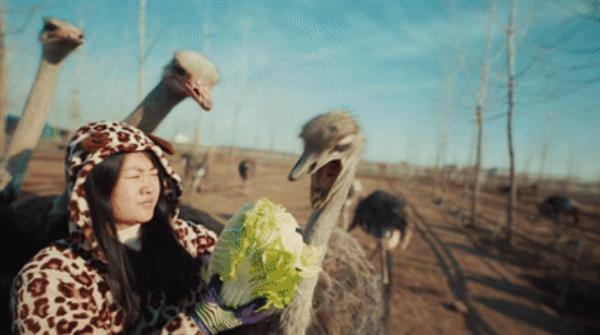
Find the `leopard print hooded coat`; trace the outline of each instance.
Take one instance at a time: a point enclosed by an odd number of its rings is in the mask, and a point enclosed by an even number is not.
[[[67,188],[70,192],[69,201],[70,220],[69,225],[70,236],[66,239],[57,241],[40,251],[25,265],[14,279],[11,300],[12,329],[14,334],[118,334],[124,332],[124,321],[123,312],[113,298],[106,280],[106,259],[93,233],[89,209],[84,190],[84,184],[87,176],[94,167],[112,154],[146,151],[155,155],[166,172],[174,180],[175,189],[168,189],[168,183],[163,183],[163,191],[172,201],[177,201],[181,193],[180,178],[173,172],[164,153],[173,153],[169,143],[155,136],[146,134],[138,129],[124,123],[103,121],[88,124],[77,131],[71,140],[66,155],[66,166]],[[136,328],[136,333],[147,334],[202,334],[187,314],[201,288],[199,286],[195,293],[191,291],[182,308],[167,304],[165,297],[160,294],[153,294],[148,298],[149,304],[143,307],[142,316]],[[194,258],[210,255],[217,238],[215,232],[179,219],[176,213],[171,222],[178,241]]]

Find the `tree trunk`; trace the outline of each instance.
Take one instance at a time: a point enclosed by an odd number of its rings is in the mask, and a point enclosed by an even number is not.
[[[539,167],[537,175],[537,183],[541,184],[543,182],[544,176],[544,169],[549,145],[548,144],[548,139],[544,138],[541,151],[540,152],[540,160]]]
[[[201,113],[200,115],[199,113],[198,118],[194,132],[191,146],[190,151],[193,157],[194,157],[199,154],[198,153],[200,146],[201,142],[200,138],[201,124]]]
[[[145,20],[146,0],[140,0],[139,15],[139,24],[138,28],[139,36],[138,64],[138,101],[141,101],[143,99],[144,87],[144,46],[145,24]]]
[[[514,38],[514,21],[516,13],[516,7],[515,0],[511,0],[510,5],[509,24],[507,30],[508,82],[508,99],[507,122],[508,148],[510,163],[510,188],[507,211],[507,233],[506,240],[509,245],[511,244],[512,230],[516,224],[514,214],[516,203],[517,189],[515,171],[515,166],[514,147],[512,135],[512,127],[514,104],[514,91],[515,87],[514,68],[515,51]]]
[[[434,200],[436,203],[440,204],[444,202],[445,186],[445,162],[447,153],[448,141],[448,124],[451,116],[453,105],[454,79],[456,75],[455,73],[447,73],[450,71],[446,71],[446,79],[444,85],[444,97],[445,103],[438,127],[438,137],[437,150],[435,160],[435,164],[432,172],[432,192]]]
[[[470,221],[470,225],[476,226],[477,222],[478,205],[478,201],[480,185],[480,181],[479,177],[480,175],[482,143],[482,120],[483,106],[478,104],[475,109],[476,117],[477,134],[476,153],[476,157],[474,166],[473,171],[473,187],[471,209]]]
[[[476,156],[473,171],[473,187],[471,209],[471,216],[470,224],[474,226],[477,224],[478,202],[480,183],[480,175],[482,155],[482,147],[483,129],[482,125],[487,89],[487,82],[489,71],[489,53],[491,45],[491,35],[493,23],[495,15],[495,6],[492,2],[490,6],[490,15],[486,32],[486,40],[485,59],[481,70],[479,90],[477,94],[475,111],[477,132],[476,143]]]

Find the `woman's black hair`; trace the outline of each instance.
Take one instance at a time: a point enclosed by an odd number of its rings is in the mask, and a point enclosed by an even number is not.
[[[141,225],[141,250],[137,252],[127,247],[118,240],[116,226],[111,207],[111,193],[117,182],[125,154],[119,153],[109,157],[93,168],[86,180],[84,188],[91,215],[94,234],[108,262],[108,271],[107,282],[113,296],[124,312],[125,329],[132,329],[142,315],[142,306],[148,303],[147,298],[151,292],[163,293],[169,303],[176,303],[189,294],[198,283],[197,274],[201,266],[178,242],[170,222],[176,210],[176,201],[168,199],[164,191],[166,187],[173,189],[174,180],[166,173],[154,154],[147,154],[159,172],[161,187],[160,195],[151,220]]]

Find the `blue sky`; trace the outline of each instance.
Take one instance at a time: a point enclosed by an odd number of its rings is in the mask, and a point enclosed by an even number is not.
[[[468,164],[473,155],[475,97],[485,53],[485,33],[489,15],[489,2],[457,1],[292,2],[276,1],[254,2],[241,1],[147,1],[145,89],[146,93],[160,80],[162,68],[177,49],[190,49],[205,53],[219,68],[222,80],[213,92],[214,110],[203,114],[191,100],[178,105],[157,131],[159,135],[172,139],[177,133],[191,137],[200,117],[202,143],[267,148],[299,153],[302,145],[296,134],[310,117],[334,109],[348,109],[359,121],[367,139],[363,158],[376,161],[433,164],[442,138],[448,139],[442,163]],[[539,171],[542,147],[548,146],[544,173],[596,180],[600,179],[600,116],[599,8],[591,9],[587,1],[555,2],[517,2],[515,146],[518,170]],[[137,105],[138,1],[46,1],[40,2],[4,1],[8,31],[27,23],[23,32],[7,35],[8,99],[10,113],[20,114],[39,62],[40,48],[37,39],[42,16],[55,16],[83,27],[86,37],[84,46],[66,60],[52,106],[49,123],[67,125],[73,88],[80,90],[81,123],[99,119],[121,119]],[[506,167],[508,163],[506,132],[506,34],[508,3],[498,2],[492,28],[491,65],[484,135],[484,167]],[[31,6],[37,8],[28,23]],[[232,122],[236,113],[239,117],[237,126]],[[596,15],[594,20],[580,14]]]

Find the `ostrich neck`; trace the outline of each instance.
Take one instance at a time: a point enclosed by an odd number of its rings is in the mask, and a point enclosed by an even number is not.
[[[332,232],[335,227],[352,182],[355,174],[356,163],[348,166],[345,170],[339,177],[337,181],[332,187],[331,192],[332,192],[330,200],[323,205],[320,209],[314,209],[310,215],[304,229],[304,240],[307,244],[322,248],[326,248]]]
[[[318,247],[321,251],[321,256],[319,262],[319,266],[321,266],[325,256],[329,239],[336,225],[341,209],[346,198],[353,180],[355,173],[359,150],[357,150],[354,157],[350,159],[347,167],[339,177],[337,182],[333,186],[331,192],[333,192],[329,201],[324,204],[322,208],[318,209],[314,209],[309,218],[305,227],[304,240],[310,245]],[[318,276],[303,279],[298,285],[298,294],[282,315],[282,326],[283,334],[288,335],[304,335],[310,324],[313,295],[318,280]]]
[[[22,180],[25,174],[28,162],[36,145],[41,137],[49,112],[50,104],[53,96],[57,78],[62,62],[54,62],[49,60],[46,54],[44,54],[41,61],[31,90],[27,99],[25,107],[6,153],[5,166],[12,177],[9,187],[12,187],[17,193],[20,191]]]
[[[153,132],[173,108],[185,98],[185,96],[175,94],[170,90],[167,87],[163,80],[144,98],[144,99],[132,113],[123,121],[137,127],[143,131],[148,133]]]

